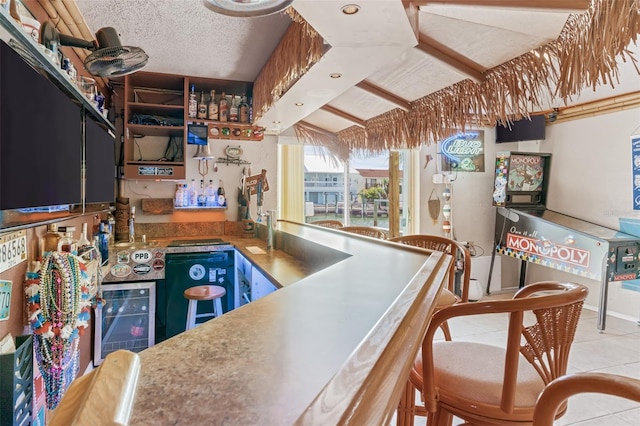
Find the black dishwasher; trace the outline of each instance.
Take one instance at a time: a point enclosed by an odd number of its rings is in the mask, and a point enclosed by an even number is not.
[[[226,291],[226,295],[222,297],[223,313],[234,309],[235,294],[234,283],[234,250],[226,251],[212,251],[192,253],[167,253],[165,257],[165,289],[164,306],[158,306],[157,309],[161,310],[166,321],[164,336],[158,336],[157,342],[174,336],[186,330],[188,303],[183,294],[184,290],[191,287],[201,285],[216,285],[224,287]],[[210,312],[212,307],[206,306],[212,302],[198,302],[198,313]]]

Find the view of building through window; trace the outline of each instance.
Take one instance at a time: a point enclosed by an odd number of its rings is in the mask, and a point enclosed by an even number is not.
[[[321,149],[316,147],[305,147],[304,172],[304,192],[306,221],[310,222],[324,219],[337,219],[346,222],[345,213],[345,207],[349,213],[348,222],[352,225],[364,225],[388,228],[388,213],[389,153],[365,158],[361,156],[354,156],[349,162],[347,171],[343,162],[331,158],[330,154],[323,153]]]

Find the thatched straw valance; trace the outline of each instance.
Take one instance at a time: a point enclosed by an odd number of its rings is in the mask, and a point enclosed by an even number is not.
[[[292,7],[286,10],[292,18],[292,22],[276,48],[260,72],[254,83],[253,92],[254,120],[259,120],[290,87],[303,75],[307,72],[309,68],[319,60],[324,55],[323,39]]]
[[[429,145],[462,130],[479,126],[508,122],[529,116],[531,112],[543,110],[550,100],[558,100],[566,104],[586,87],[594,88],[601,84],[618,85],[618,61],[632,61],[640,75],[636,59],[628,49],[629,44],[636,43],[640,28],[640,0],[594,0],[585,13],[570,16],[557,40],[484,72],[485,80],[479,83],[469,80],[465,80],[412,102],[408,112],[396,109],[365,121],[365,129],[354,126],[337,133],[339,141],[351,150],[368,150],[374,153],[390,149],[411,148],[424,144]]]

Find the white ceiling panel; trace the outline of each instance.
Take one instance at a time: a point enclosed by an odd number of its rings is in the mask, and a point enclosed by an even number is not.
[[[405,61],[401,65],[392,67],[386,67],[366,79],[373,84],[382,87],[403,99],[413,101],[467,78],[463,74],[450,68],[434,58],[414,48],[407,56]]]
[[[467,6],[445,6],[436,4],[420,7],[420,31],[425,32],[429,28],[423,27],[424,17],[427,16],[447,18],[460,22],[502,29],[513,32],[544,38],[555,38],[563,28],[570,13],[555,11],[542,11],[531,9],[525,9]],[[464,41],[464,38],[458,37],[459,41]]]
[[[352,115],[363,120],[366,120],[375,117],[397,107],[396,105],[356,86],[350,89],[330,102],[329,105],[343,111],[347,111]]]
[[[421,32],[432,38],[456,52],[489,69],[525,53],[543,44],[547,43],[552,40],[542,34],[534,35],[458,19],[421,13],[420,26]],[[460,37],[461,33],[468,36]],[[557,37],[557,32],[553,38]]]

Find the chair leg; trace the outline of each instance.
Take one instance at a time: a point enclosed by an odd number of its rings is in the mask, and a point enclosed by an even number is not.
[[[396,422],[397,426],[414,426],[415,406],[415,388],[409,379],[406,382],[404,391],[397,409]]]
[[[451,426],[452,424],[453,418],[452,414],[447,411],[442,409],[439,406],[435,413],[429,413],[428,418],[427,424],[431,426]]]
[[[218,298],[214,299],[214,313],[216,318],[217,318],[223,315],[223,312],[221,298]]]
[[[444,335],[444,337],[446,341],[450,341],[452,340],[449,327],[447,322],[445,320],[440,326],[441,329]]]
[[[195,327],[196,318],[197,302],[196,300],[189,300],[187,317],[186,326],[186,330],[189,330]]]

